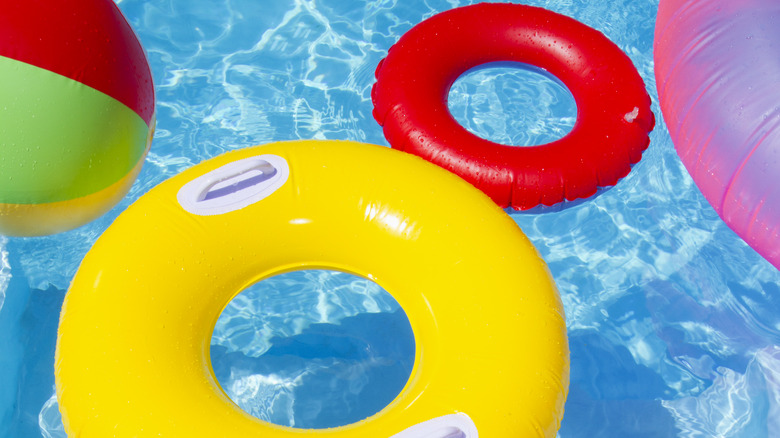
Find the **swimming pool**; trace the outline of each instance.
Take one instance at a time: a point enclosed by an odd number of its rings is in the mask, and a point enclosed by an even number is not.
[[[630,436],[667,437],[767,437],[780,435],[780,311],[780,273],[728,230],[701,195],[677,158],[659,112],[651,59],[656,0],[528,1],[568,15],[604,32],[631,57],[646,82],[658,121],[649,149],[627,178],[595,199],[570,208],[538,214],[511,214],[546,260],[562,294],[569,332],[572,380],[560,437]],[[91,244],[121,211],[156,184],[185,168],[224,151],[260,143],[299,138],[347,139],[387,145],[371,113],[370,90],[376,65],[403,32],[433,13],[473,2],[441,1],[245,1],[175,0],[153,2],[125,0],[118,2],[146,47],[156,83],[158,103],[157,134],[142,174],[126,199],[103,219],[59,236],[32,239],[0,238],[0,435],[16,437],[63,436],[53,396],[52,363],[58,313],[66,287]],[[265,309],[256,298],[237,304],[215,334],[215,350],[228,352],[214,363],[230,379],[230,369],[240,370],[246,358],[267,351],[275,335],[293,345],[324,323],[329,336],[340,329],[364,330],[365,319],[400,322],[397,305],[373,285],[326,272],[309,272],[278,280],[269,290],[311,290],[296,309],[275,309],[276,316],[294,314],[295,318],[235,318],[242,310]],[[486,82],[478,75],[455,89],[477,94],[453,96],[453,113],[464,115],[478,132],[496,139],[528,144],[565,131],[570,111],[545,79],[517,92],[517,81]],[[250,396],[260,378],[235,372],[234,377]],[[541,93],[528,104],[504,107],[526,93]],[[403,357],[409,345],[388,345],[397,357]],[[362,369],[358,362],[344,362],[345,371]],[[547,108],[554,113],[545,119],[531,117]],[[275,399],[290,404],[292,390]],[[362,404],[358,390],[349,405]],[[273,323],[275,333],[261,331]],[[516,124],[525,116],[529,125]],[[384,360],[390,353],[373,356]]]

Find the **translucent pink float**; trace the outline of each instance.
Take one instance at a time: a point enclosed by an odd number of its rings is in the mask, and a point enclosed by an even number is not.
[[[660,0],[655,31],[655,73],[662,112],[678,154],[698,187],[726,224],[776,267],[780,266],[780,0]]]

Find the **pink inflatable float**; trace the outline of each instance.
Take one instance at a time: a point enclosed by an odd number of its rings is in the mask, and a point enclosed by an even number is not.
[[[655,32],[655,71],[662,112],[678,154],[701,191],[723,220],[750,245],[776,267],[780,266],[780,0],[660,0]]]

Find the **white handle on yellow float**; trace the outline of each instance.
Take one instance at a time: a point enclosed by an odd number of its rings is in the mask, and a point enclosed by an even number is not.
[[[468,416],[462,413],[446,415],[429,420],[411,427],[395,435],[389,438],[477,438],[478,434],[476,426]]]
[[[202,216],[222,214],[241,209],[257,202],[268,196],[281,187],[287,180],[289,176],[289,166],[284,158],[274,155],[261,155],[232,162],[204,174],[182,186],[177,195],[177,200],[182,207],[190,213]]]

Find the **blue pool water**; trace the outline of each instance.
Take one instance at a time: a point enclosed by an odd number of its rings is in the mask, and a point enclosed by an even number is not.
[[[526,2],[569,15],[605,33],[631,57],[646,82],[658,120],[648,151],[626,179],[594,199],[560,211],[511,215],[547,261],[564,301],[571,352],[571,388],[559,437],[780,437],[780,273],[760,257],[723,224],[695,187],[676,155],[658,109],[652,61],[652,40],[657,0],[536,0]],[[371,115],[370,91],[375,66],[404,31],[433,14],[471,1],[442,0],[380,1],[309,0],[123,0],[118,2],[146,47],[156,82],[158,129],[147,163],[129,195],[105,217],[74,231],[47,238],[0,238],[0,437],[64,437],[53,393],[53,355],[58,314],[67,286],[89,246],[124,208],[156,184],[197,162],[235,148],[281,140],[317,138],[354,140],[388,145]],[[408,371],[409,336],[396,340],[377,329],[389,324],[402,332],[405,320],[396,303],[371,283],[326,272],[305,272],[272,281],[264,291],[243,295],[225,311],[212,340],[212,361],[224,388],[251,413],[284,424],[324,426],[377,408]],[[562,93],[542,77],[519,81],[510,74],[503,78],[469,77],[452,93],[452,112],[478,133],[505,142],[533,144],[566,131],[571,116]],[[290,303],[264,306],[289,290],[308,294]],[[334,388],[336,395],[316,396],[322,388]]]

